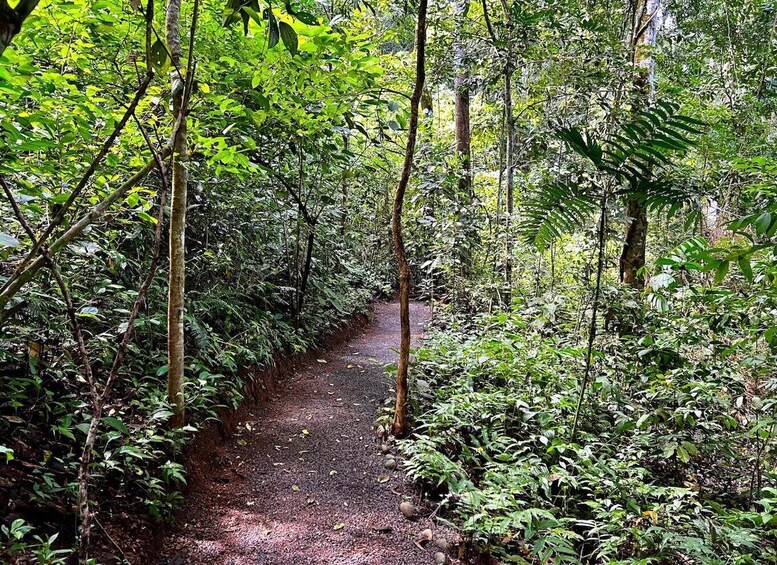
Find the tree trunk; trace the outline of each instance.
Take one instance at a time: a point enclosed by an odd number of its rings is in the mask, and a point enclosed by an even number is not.
[[[407,410],[408,386],[408,373],[410,350],[409,296],[411,279],[411,274],[405,251],[402,232],[402,213],[405,194],[409,181],[413,162],[419,118],[419,107],[425,79],[425,55],[427,0],[419,0],[416,34],[416,80],[410,103],[411,113],[404,161],[394,201],[392,219],[392,233],[394,248],[398,264],[400,289],[400,346],[397,372],[395,414],[391,433],[398,437],[404,436],[408,433]]]
[[[631,43],[631,57],[636,70],[635,87],[635,107],[639,109],[647,108],[650,104],[654,91],[654,64],[653,51],[655,47],[661,6],[660,0],[638,0],[636,4]],[[648,228],[647,209],[637,199],[626,202],[626,224],[624,236],[624,245],[620,259],[620,281],[640,291],[645,285],[644,276],[638,272],[645,264],[647,232]]]
[[[454,7],[454,28],[453,51],[454,85],[455,119],[454,125],[458,172],[458,190],[459,214],[469,214],[473,198],[472,189],[470,113],[470,98],[469,79],[466,58],[466,42],[463,36],[469,4],[468,0],[455,0]],[[461,274],[466,277],[471,269],[472,254],[471,252],[470,229],[465,226],[463,236],[464,245],[460,248]],[[464,221],[462,225],[467,226],[468,222]]]
[[[21,31],[21,27],[25,19],[27,18],[37,5],[39,0],[21,0],[14,9],[8,4],[7,0],[0,0],[0,57],[9,45],[15,36]]]
[[[185,237],[187,194],[187,161],[188,157],[187,128],[184,101],[185,88],[182,78],[174,73],[171,88],[173,95],[173,115],[178,124],[173,141],[171,201],[171,212],[169,234],[169,251],[168,328],[168,370],[167,393],[173,412],[171,423],[173,427],[182,427],[185,418],[183,388],[185,360],[184,336],[185,264]],[[179,69],[182,53],[179,29],[181,0],[168,0],[166,19],[166,34],[173,67]]]
[[[298,329],[301,323],[301,317],[303,306],[307,291],[307,289],[312,262],[312,256],[315,238],[315,225],[308,225],[308,234],[305,255],[305,261],[303,267],[300,284],[297,295],[295,318],[295,324]]]
[[[512,299],[512,284],[513,280],[512,271],[513,267],[512,262],[513,252],[512,224],[514,209],[514,175],[515,137],[512,100],[512,78],[513,70],[511,58],[513,50],[509,49],[508,59],[504,72],[503,98],[504,103],[506,134],[505,162],[506,176],[506,207],[505,230],[505,281],[504,304],[510,306]]]
[[[630,200],[626,206],[626,220],[625,239],[620,261],[620,280],[631,287],[640,290],[644,287],[644,277],[638,272],[645,264],[647,227],[648,229],[647,210],[636,200]]]

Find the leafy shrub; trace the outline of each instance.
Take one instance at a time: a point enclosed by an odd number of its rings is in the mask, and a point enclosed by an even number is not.
[[[418,353],[415,374],[435,392],[418,410],[416,434],[402,445],[409,474],[440,500],[449,518],[478,545],[513,563],[760,563],[777,561],[774,508],[777,476],[772,470],[775,403],[774,352],[762,338],[766,328],[755,332],[765,307],[774,309],[774,300],[745,301],[735,295],[697,289],[681,310],[647,312],[639,337],[604,334],[598,339],[595,376],[581,416],[581,432],[574,442],[570,437],[584,354],[573,322],[557,325],[553,334],[544,331],[547,315],[531,303],[512,313],[479,317],[472,325],[459,326],[452,316]]]

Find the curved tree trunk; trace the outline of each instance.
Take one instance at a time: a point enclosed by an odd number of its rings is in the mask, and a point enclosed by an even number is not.
[[[661,0],[637,0],[631,43],[631,56],[637,75],[635,81],[636,106],[640,109],[649,107],[654,91],[654,64],[653,51],[655,47],[661,8]],[[646,245],[648,226],[647,209],[637,200],[630,200],[626,206],[626,226],[624,236],[624,245],[620,259],[620,281],[640,291],[645,285],[644,276],[638,272],[645,265]]]
[[[395,414],[391,432],[396,436],[401,437],[408,433],[407,410],[408,386],[408,374],[410,351],[410,334],[409,301],[411,274],[405,251],[402,230],[402,213],[405,194],[409,181],[413,162],[419,118],[419,109],[425,78],[425,53],[427,0],[419,0],[416,34],[416,80],[410,103],[411,113],[404,161],[394,201],[392,219],[392,234],[394,249],[398,263],[400,291],[400,344],[396,383]]]
[[[172,427],[182,427],[185,418],[184,407],[183,386],[185,361],[184,340],[185,260],[185,232],[188,176],[187,171],[188,148],[184,96],[185,86],[181,77],[174,73],[172,81],[173,105],[174,118],[179,124],[173,140],[171,202],[171,212],[169,234],[169,256],[168,323],[168,370],[167,393],[173,412],[171,423]],[[179,70],[182,52],[179,28],[181,0],[168,0],[166,19],[166,37],[172,60],[172,65]]]

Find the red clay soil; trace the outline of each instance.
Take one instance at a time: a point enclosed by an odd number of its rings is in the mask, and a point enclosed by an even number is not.
[[[398,303],[381,303],[375,306],[374,320],[361,335],[308,362],[281,383],[270,401],[249,410],[230,441],[216,450],[201,472],[207,473],[187,497],[180,518],[180,528],[168,534],[155,562],[161,565],[207,564],[254,565],[420,565],[434,562],[440,545],[457,541],[450,530],[437,526],[414,498],[415,493],[400,470],[387,470],[373,427],[377,407],[389,396],[389,379],[383,365],[395,362],[399,331]],[[414,340],[420,336],[430,313],[422,303],[411,304],[411,321]],[[399,504],[410,500],[423,516],[410,521],[400,513]],[[434,541],[425,540],[422,531],[432,529]]]

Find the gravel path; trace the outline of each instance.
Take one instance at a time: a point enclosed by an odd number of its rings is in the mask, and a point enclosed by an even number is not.
[[[413,489],[405,483],[401,471],[386,469],[372,428],[377,407],[390,395],[384,365],[395,361],[399,332],[398,303],[379,303],[375,309],[374,320],[361,335],[312,361],[280,385],[276,399],[251,410],[232,440],[213,457],[212,478],[187,497],[180,529],[167,538],[157,563],[168,565],[198,564],[221,565],[304,565],[308,564],[419,565],[435,563],[438,540],[453,539],[451,532],[436,526],[426,517],[411,522],[399,512],[399,504],[414,497]],[[418,339],[429,316],[427,307],[416,302],[410,306],[413,338]],[[433,530],[434,542],[423,540],[423,529]]]

